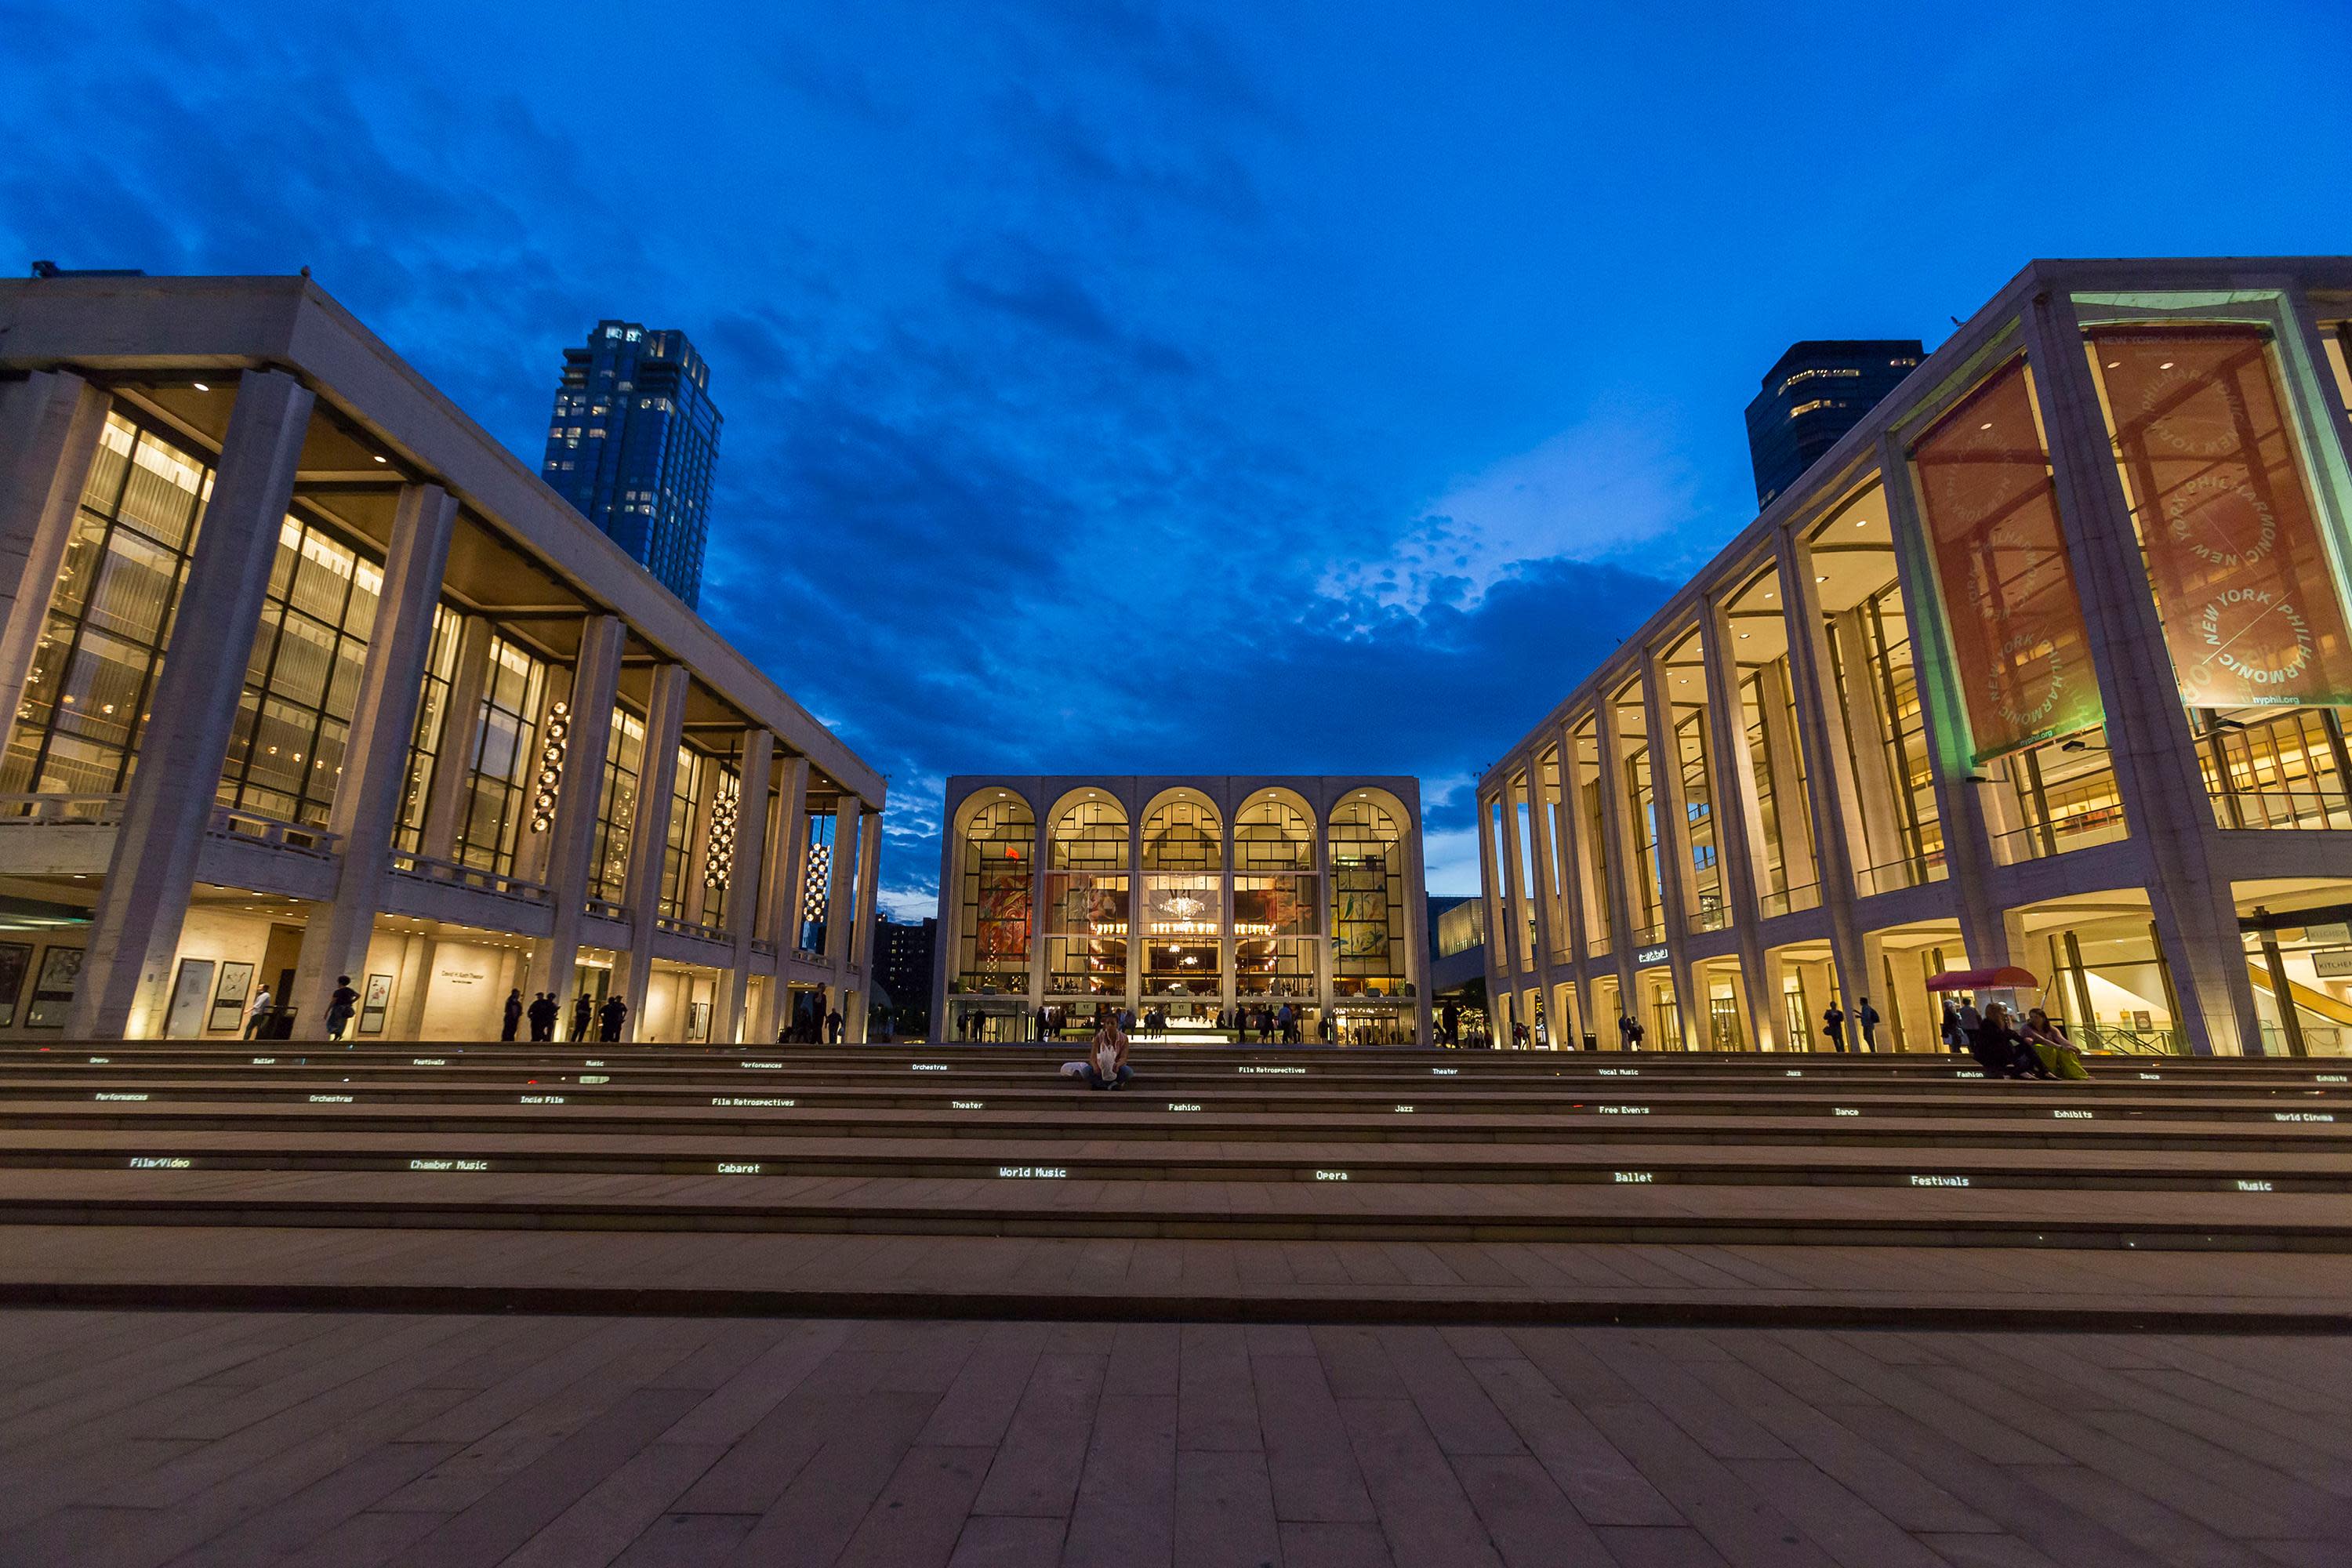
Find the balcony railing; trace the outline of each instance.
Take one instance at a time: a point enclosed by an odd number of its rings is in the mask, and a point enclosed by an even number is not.
[[[629,915],[625,907],[616,901],[592,896],[583,900],[584,912],[589,916],[628,924]]]
[[[2128,836],[2123,811],[2118,805],[2053,818],[2049,823],[2006,830],[1990,836],[1996,863],[2011,865],[2124,839]]]
[[[549,889],[542,884],[433,857],[395,849],[390,857],[389,869],[394,875],[426,883],[456,887],[520,902],[543,905],[549,899]]]
[[[2343,794],[2332,791],[2231,787],[2225,790],[2214,789],[2209,777],[2208,786],[2219,826],[2225,829],[2270,830],[2323,830],[2352,827],[2352,813]]]
[[[1686,918],[1687,931],[1692,934],[1701,934],[1727,928],[1733,923],[1728,907],[1717,903],[1691,912]]]
[[[677,918],[663,916],[656,919],[657,931],[721,944],[731,945],[733,939],[732,933],[722,928]]]
[[[1919,858],[1908,858],[1864,868],[1855,873],[1857,896],[1866,897],[1906,889],[1942,879],[1946,874],[1944,853],[1939,847]]]
[[[1763,918],[1770,918],[1818,908],[1821,902],[1821,885],[1816,881],[1798,885],[1782,890],[1763,893],[1759,900]]]
[[[18,794],[0,795],[0,826],[14,824],[96,826],[116,826],[120,822],[125,797],[121,795]]]
[[[322,859],[332,859],[339,847],[339,836],[319,827],[288,822],[235,807],[215,805],[206,826],[209,836]]]

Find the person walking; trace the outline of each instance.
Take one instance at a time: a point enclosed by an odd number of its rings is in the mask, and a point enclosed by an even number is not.
[[[593,1003],[590,993],[583,989],[577,997],[573,1005],[571,1026],[571,1039],[576,1042],[585,1041],[588,1037],[593,1011]]]
[[[838,1046],[841,1042],[844,1022],[843,1016],[837,1006],[827,1012],[824,1022],[827,1033],[827,1044]]]
[[[525,1011],[520,989],[511,989],[502,1007],[501,1043],[515,1041],[518,1028]],[[535,1031],[532,1038],[538,1038]]]
[[[351,984],[351,976],[345,974],[338,977],[337,986],[331,994],[326,1017],[328,1038],[336,1041],[342,1040],[356,1010],[359,997]]]
[[[1826,1036],[1837,1052],[1843,1054],[1848,1050],[1844,1036],[1845,1013],[1833,999],[1822,1016]]]
[[[1286,1001],[1276,1013],[1276,1023],[1280,1038],[1285,1045],[1298,1044],[1296,1030],[1296,1016],[1290,1005]]]
[[[1882,1018],[1866,995],[1860,998],[1854,1018],[1859,1030],[1861,1048],[1864,1051],[1875,1052],[1875,1028]]]
[[[617,1043],[621,1040],[623,1028],[628,1010],[625,1002],[617,994],[609,995],[596,1014],[600,1028],[599,1038],[604,1043]]]
[[[561,1015],[560,1005],[552,993],[541,993],[534,1000],[529,1011],[530,1039],[536,1043],[549,1043],[553,1041],[555,1028]]]
[[[1621,1037],[1621,1048],[1629,1051],[1635,1047],[1637,1038],[1636,1032],[1638,1027],[1629,1015],[1621,1012],[1617,1023]]]
[[[1034,1019],[1036,1030],[1036,1039],[1041,1043],[1047,1041],[1050,1037],[1049,1027],[1049,1009],[1041,1003],[1035,1011]]]
[[[1940,1024],[1940,1036],[1948,1050],[1955,1054],[1965,1054],[1968,1048],[1966,1034],[1959,1012],[1948,995],[1943,1001]]]
[[[257,991],[247,1009],[244,1039],[250,1040],[259,1037],[259,1032],[265,1030],[271,1018],[274,1009],[273,996],[265,985]]]

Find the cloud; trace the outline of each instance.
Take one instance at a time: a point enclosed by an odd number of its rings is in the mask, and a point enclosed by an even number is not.
[[[1327,595],[1416,610],[1439,601],[1472,605],[1529,563],[1553,560],[1594,561],[1627,555],[1637,546],[1687,525],[1698,509],[1699,485],[1687,462],[1666,441],[1663,421],[1620,411],[1594,416],[1456,484],[1433,500],[1380,557],[1336,562],[1321,585]]]

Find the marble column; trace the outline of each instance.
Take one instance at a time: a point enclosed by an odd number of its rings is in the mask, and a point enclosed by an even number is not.
[[[105,394],[68,372],[37,372],[20,382],[0,383],[0,716],[16,713],[37,652],[110,403]]]

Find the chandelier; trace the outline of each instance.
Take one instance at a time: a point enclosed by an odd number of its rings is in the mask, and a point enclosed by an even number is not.
[[[1184,921],[1196,920],[1207,910],[1203,900],[1190,894],[1180,892],[1164,897],[1161,902],[1161,909],[1164,913]]]

